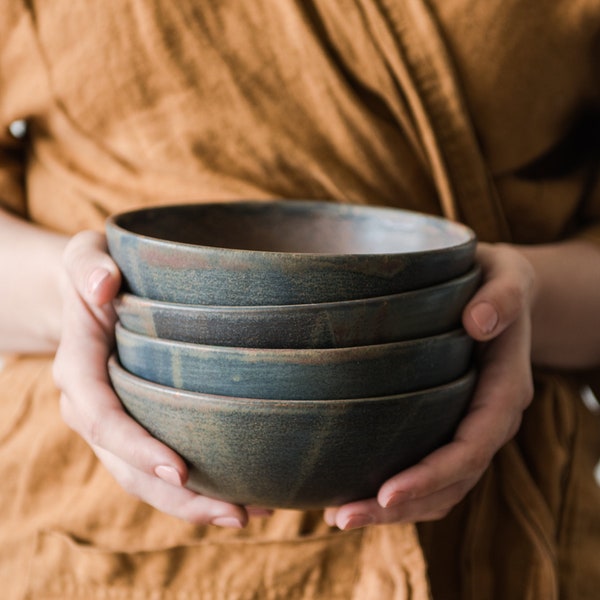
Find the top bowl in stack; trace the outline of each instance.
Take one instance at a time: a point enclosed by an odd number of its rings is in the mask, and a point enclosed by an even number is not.
[[[419,459],[450,438],[468,402],[472,385],[456,384],[470,375],[472,342],[460,328],[460,313],[479,283],[480,272],[474,261],[476,239],[471,229],[445,219],[402,210],[311,201],[284,200],[193,204],[149,208],[116,215],[107,221],[108,249],[124,274],[124,292],[116,303],[120,323],[117,329],[117,347],[121,366],[112,368],[114,387],[133,417],[187,459],[192,467],[191,488],[235,502],[298,508],[340,503],[373,494],[384,479]],[[315,423],[327,424],[326,414],[335,416],[343,431],[315,431]],[[223,449],[223,427],[235,423],[236,442]],[[207,420],[216,420],[222,407],[221,431],[206,426]],[[176,405],[184,393],[186,398],[185,421],[176,418],[183,410]],[[310,468],[298,462],[311,447]],[[389,416],[382,420],[384,407],[398,424],[390,429]],[[224,473],[240,473],[234,486]],[[262,423],[255,421],[259,403]],[[206,445],[221,450],[207,454]],[[122,378],[131,377],[125,392]]]
[[[440,218],[402,210],[311,201],[286,200],[213,203],[148,208],[121,214],[109,219],[107,229],[109,249],[122,271],[129,289],[138,296],[176,303],[218,305],[277,305],[318,303],[387,295],[433,285],[464,274],[474,265],[475,234],[466,226]]]

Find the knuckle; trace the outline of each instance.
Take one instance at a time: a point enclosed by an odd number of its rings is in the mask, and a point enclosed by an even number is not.
[[[68,345],[63,338],[60,342],[53,360],[51,368],[51,373],[54,384],[63,393],[67,391],[71,381],[71,369],[69,369],[69,363],[70,361]]]
[[[450,511],[452,507],[462,501],[473,488],[479,480],[481,475],[483,474],[483,470],[476,478],[466,479],[458,484],[451,499],[451,502],[447,510]]]
[[[139,443],[127,446],[127,462],[139,470],[148,474],[152,474],[152,467],[147,465],[146,454],[144,444]]]
[[[87,230],[76,233],[67,244],[63,253],[63,265],[72,280],[77,279],[84,278],[87,273],[97,265],[90,263],[94,260],[97,260],[98,254],[105,246],[103,240],[103,236],[99,232]]]
[[[439,520],[446,517],[451,511],[454,505],[453,505],[436,511],[433,516],[435,520]]]
[[[72,406],[69,397],[64,393],[60,395],[59,405],[60,413],[62,419],[69,428],[75,430],[74,423]]]
[[[531,373],[529,373],[524,385],[522,396],[522,405],[523,409],[527,408],[531,403],[533,399],[535,391],[534,383],[532,378]]]
[[[77,263],[81,254],[81,249],[86,243],[89,236],[87,231],[82,231],[73,235],[65,247],[63,254],[63,264],[68,268]]]
[[[521,314],[525,309],[527,304],[525,291],[521,283],[512,278],[506,281],[503,292],[506,305],[511,316]]]
[[[89,420],[85,427],[84,436],[91,446],[96,446],[103,447],[104,431],[103,420],[97,416],[92,416]]]
[[[451,511],[453,507],[451,506],[449,507],[435,510],[428,513],[421,518],[420,521],[424,522],[441,520],[447,516]]]
[[[520,428],[522,420],[522,415],[519,414],[515,420],[513,422],[509,428],[507,436],[508,439],[511,439],[516,436]]]
[[[52,374],[53,380],[58,389],[62,390],[65,384],[64,373],[64,369],[58,353],[52,365]]]
[[[65,425],[84,439],[87,439],[82,424],[77,408],[71,398],[66,393],[62,393],[60,397],[59,406],[59,410],[61,418]]]
[[[476,474],[478,475],[482,473],[486,470],[490,463],[491,459],[488,452],[482,449],[475,450],[477,451],[472,451],[466,459],[466,465],[465,463],[466,470],[470,473]]]
[[[121,468],[118,473],[113,474],[113,475],[121,487],[130,495],[143,500],[139,487],[139,483],[135,473],[132,468]]]

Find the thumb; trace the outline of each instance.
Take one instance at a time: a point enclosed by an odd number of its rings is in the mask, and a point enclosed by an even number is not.
[[[64,255],[64,263],[68,278],[79,294],[85,301],[92,305],[101,306],[114,299],[121,286],[121,275],[119,269],[108,253],[105,236],[95,231],[84,231],[73,236],[67,245]]]
[[[494,338],[504,331],[530,307],[535,278],[533,268],[527,259],[516,249],[504,244],[491,245],[487,244],[479,244],[476,257],[482,268],[484,281],[482,285],[463,310],[463,325],[470,336],[479,341],[487,341]]]

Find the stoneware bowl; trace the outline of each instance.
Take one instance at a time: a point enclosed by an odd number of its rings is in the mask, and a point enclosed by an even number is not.
[[[466,273],[473,266],[476,241],[473,231],[463,225],[438,217],[395,209],[311,201],[260,201],[256,200],[154,207],[119,214],[107,219],[106,228],[109,250],[122,272],[126,286],[138,296],[175,303],[218,305],[272,305],[328,302],[392,294],[437,284]]]
[[[116,330],[117,349],[121,363],[129,372],[153,382],[190,391],[222,395],[269,399],[293,399],[304,400],[369,397],[408,392],[444,384],[464,374],[470,365],[473,342],[462,329],[436,336],[392,343],[332,349],[286,349],[248,348],[193,344],[145,336],[130,332],[117,323]]]
[[[187,392],[151,383],[125,372],[114,357],[109,361],[109,372],[115,391],[132,417],[154,435],[179,453],[192,467],[188,487],[206,495],[236,503],[280,508],[319,508],[375,496],[379,487],[386,479],[413,464],[450,439],[470,400],[475,382],[474,371],[446,385],[414,393],[384,397],[312,401],[288,401],[224,397]]]
[[[480,279],[480,268],[476,267],[464,275],[435,286],[388,296],[327,303],[267,306],[211,306],[168,303],[124,293],[116,300],[115,305],[120,322],[128,330],[149,336],[202,344],[264,348],[324,348],[356,346],[391,342],[428,336],[448,331],[459,326],[463,308],[478,286]]]

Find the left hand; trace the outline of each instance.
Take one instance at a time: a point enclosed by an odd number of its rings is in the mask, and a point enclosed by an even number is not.
[[[534,396],[531,369],[531,310],[536,282],[533,267],[517,250],[507,245],[478,244],[477,259],[483,270],[484,282],[463,311],[463,327],[476,341],[481,342],[478,359],[479,377],[475,392],[467,414],[461,422],[452,441],[426,457],[416,465],[394,476],[381,486],[377,497],[327,509],[324,517],[328,524],[346,530],[367,525],[403,521],[414,522],[440,519],[448,514],[478,482],[494,456],[518,431],[523,412]]]
[[[197,525],[211,524],[224,527],[240,528],[246,525],[249,515],[266,513],[196,494],[184,486],[189,472],[185,461],[170,448],[152,436],[131,418],[114,392],[107,370],[107,361],[114,348],[114,327],[117,316],[112,303],[120,288],[121,274],[107,252],[105,236],[93,231],[82,231],[72,238],[65,247],[63,281],[64,315],[60,342],[54,363],[54,377],[61,394],[60,406],[64,421],[85,440],[107,470],[124,490],[162,512]]]

